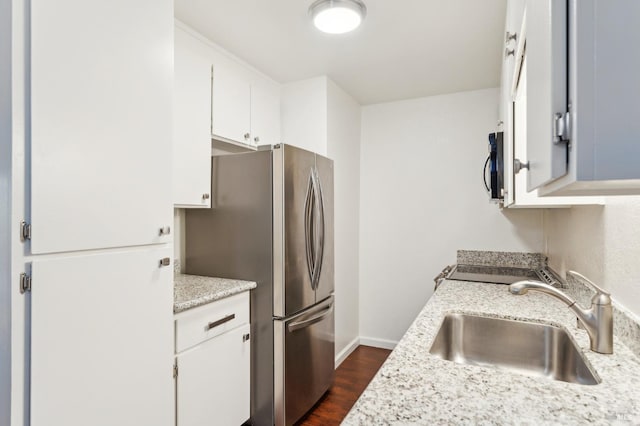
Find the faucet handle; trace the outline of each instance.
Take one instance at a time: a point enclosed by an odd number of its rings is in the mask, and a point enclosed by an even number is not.
[[[583,275],[575,271],[570,270],[566,273],[580,279],[589,284],[597,293],[605,295],[610,296],[610,293],[606,291],[587,278]]]

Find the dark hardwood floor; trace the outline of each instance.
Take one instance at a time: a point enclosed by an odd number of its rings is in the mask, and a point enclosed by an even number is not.
[[[390,350],[375,348],[361,345],[343,361],[336,371],[334,384],[324,396],[308,414],[296,424],[303,426],[320,426],[339,425],[391,352]]]

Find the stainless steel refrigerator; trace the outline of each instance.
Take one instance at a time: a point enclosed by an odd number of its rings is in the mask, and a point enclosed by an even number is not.
[[[256,425],[292,425],[315,404],[331,385],[334,375],[334,310],[333,175],[333,160],[305,150],[283,144],[255,152],[212,157],[212,209],[187,209],[185,228],[185,273],[250,280],[258,282],[251,296],[251,336],[252,342],[251,365],[251,421]]]

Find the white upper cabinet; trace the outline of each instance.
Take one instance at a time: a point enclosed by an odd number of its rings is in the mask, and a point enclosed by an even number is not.
[[[280,95],[257,83],[251,83],[238,71],[217,64],[213,66],[212,91],[212,106],[211,131],[213,139],[244,145],[250,148],[254,148],[260,145],[280,143]]]
[[[212,88],[211,127],[212,137],[228,141],[246,144],[252,144],[251,135],[251,84],[229,68],[216,64],[213,68]]]
[[[523,15],[525,4],[525,0],[509,0],[507,4],[503,58],[501,81],[500,106],[499,111],[504,144],[503,149],[504,167],[504,205],[508,206],[514,203],[514,199],[515,191],[513,190],[514,180],[514,175],[512,167],[512,159],[514,158],[512,138],[513,109],[512,102],[512,90],[514,74],[516,50],[520,39],[519,35],[521,28]]]
[[[211,160],[212,148],[218,148],[225,152],[239,152],[256,149],[257,145],[280,143],[280,101],[279,86],[245,64],[230,57],[228,53],[221,53],[218,47],[184,24],[176,20],[175,27],[175,68],[173,154],[173,206],[184,208],[211,207],[212,191],[211,172]]]
[[[628,0],[528,0],[526,16],[526,54],[528,59],[527,152],[530,169],[524,171],[528,174],[529,189],[538,188],[541,195],[595,195],[640,194],[640,145],[638,141],[640,137],[640,80],[636,77],[640,64],[640,49],[634,48],[640,44],[640,2]]]
[[[173,141],[173,202],[176,207],[210,207],[211,193],[211,62],[201,42],[177,27],[175,31],[174,78],[174,118]]]
[[[281,139],[280,101],[279,94],[274,94],[266,88],[253,83],[251,87],[251,134],[252,142],[256,145],[274,145],[280,143]]]
[[[70,0],[31,0],[30,68],[31,150],[30,174],[32,239],[31,250],[33,254],[171,242],[171,236],[159,231],[172,224],[171,197],[171,141],[173,66],[173,39],[172,2],[167,0],[116,0],[107,2]]]

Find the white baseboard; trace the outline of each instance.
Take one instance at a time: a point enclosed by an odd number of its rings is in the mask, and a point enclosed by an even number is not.
[[[342,362],[360,345],[360,338],[356,337],[343,349],[336,355],[335,360],[335,368],[337,369]]]
[[[361,336],[359,340],[360,345],[369,346],[380,348],[393,350],[399,341],[395,341],[384,339],[365,337]]]

